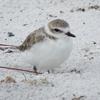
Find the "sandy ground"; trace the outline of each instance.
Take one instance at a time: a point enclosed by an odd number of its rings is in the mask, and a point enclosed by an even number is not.
[[[28,34],[32,31],[39,27],[44,25],[50,20],[56,18],[60,18],[64,19],[70,24],[71,30],[77,37],[77,38],[73,40],[74,44],[73,52],[72,53],[69,59],[63,64],[61,68],[55,69],[55,73],[45,73],[41,75],[32,75],[34,74],[20,72],[10,71],[9,75],[7,70],[0,69],[0,100],[100,100],[100,0],[0,0],[0,43],[8,44],[17,45],[21,44]],[[14,63],[9,60],[10,54],[5,53],[1,51],[0,52],[0,66],[9,66],[8,62],[12,63]],[[11,32],[15,35],[11,37],[8,36],[9,32]],[[13,80],[9,78],[13,76]],[[5,77],[7,76],[11,76],[10,77]]]

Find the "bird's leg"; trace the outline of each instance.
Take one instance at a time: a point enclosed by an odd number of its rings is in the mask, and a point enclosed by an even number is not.
[[[36,71],[38,70],[37,69],[36,66],[33,66],[33,71],[36,75],[40,73]]]
[[[47,74],[50,74],[50,70],[46,71],[49,73]]]
[[[33,72],[37,74],[37,69],[35,65],[33,67]]]
[[[51,70],[47,70],[48,74],[53,73],[54,73],[54,70],[52,68]]]
[[[35,75],[41,74],[43,74],[37,71],[37,67],[35,66],[33,66],[33,73],[37,74]]]

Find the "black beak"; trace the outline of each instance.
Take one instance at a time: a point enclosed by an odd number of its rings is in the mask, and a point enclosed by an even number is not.
[[[73,38],[77,37],[73,34],[69,32],[65,33],[65,34],[70,37],[75,37]]]

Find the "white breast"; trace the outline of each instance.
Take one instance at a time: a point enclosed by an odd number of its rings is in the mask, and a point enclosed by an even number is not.
[[[52,40],[47,40],[41,43],[38,43],[31,48],[30,51],[26,51],[26,58],[25,56],[26,60],[24,61],[26,61],[32,65],[33,67],[34,65],[38,68],[36,69],[42,69],[42,70],[46,69],[44,70],[52,69],[52,68],[60,66],[69,56],[69,55],[72,50],[72,39],[70,38],[66,39],[65,37],[64,39]]]

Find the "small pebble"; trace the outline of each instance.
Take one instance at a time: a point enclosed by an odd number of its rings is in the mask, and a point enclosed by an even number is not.
[[[12,19],[9,20],[12,21]]]
[[[12,33],[12,32],[8,32],[8,37],[16,36]]]
[[[49,14],[49,17],[56,17],[54,18],[58,17],[56,16]]]
[[[27,26],[29,24],[23,24],[23,26]]]
[[[96,44],[95,40],[94,42],[93,40],[93,44]]]
[[[9,50],[5,53],[12,53],[14,51],[11,50]]]
[[[65,13],[62,11],[60,11],[60,13]]]
[[[83,8],[78,8],[77,11],[80,11],[85,12],[85,9]]]

